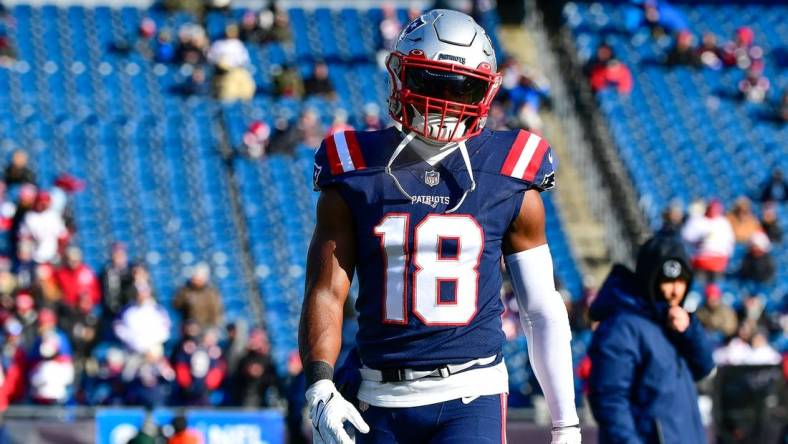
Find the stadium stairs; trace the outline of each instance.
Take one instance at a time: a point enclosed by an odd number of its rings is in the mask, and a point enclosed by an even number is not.
[[[544,132],[559,160],[558,185],[554,194],[558,209],[566,228],[566,233],[584,276],[593,280],[589,284],[600,283],[610,266],[611,259],[605,240],[604,229],[599,221],[592,213],[588,203],[588,195],[589,191],[567,146],[568,141],[562,123],[551,111],[542,109],[540,113],[545,125]],[[500,39],[505,50],[522,65],[537,70],[541,69],[539,61],[544,59],[534,39],[532,28],[528,26],[503,25],[499,30]]]

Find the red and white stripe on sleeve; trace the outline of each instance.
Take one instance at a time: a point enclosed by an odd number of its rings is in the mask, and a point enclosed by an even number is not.
[[[332,175],[337,175],[357,170],[365,169],[366,165],[362,155],[360,146],[353,131],[341,131],[333,134],[326,139],[326,150],[329,164]]]
[[[501,170],[502,174],[528,181],[533,181],[537,174],[549,145],[543,138],[536,134],[524,130],[520,130],[517,135],[515,140],[511,147]]]

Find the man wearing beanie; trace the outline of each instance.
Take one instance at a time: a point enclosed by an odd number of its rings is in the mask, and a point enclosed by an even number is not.
[[[615,265],[590,308],[591,319],[599,322],[588,352],[592,363],[590,381],[590,405],[599,426],[599,443],[702,443],[706,441],[699,410],[695,382],[709,375],[714,367],[709,343],[699,322],[682,307],[693,278],[688,257],[679,238],[670,236],[655,236],[640,248],[634,273],[623,265]]]

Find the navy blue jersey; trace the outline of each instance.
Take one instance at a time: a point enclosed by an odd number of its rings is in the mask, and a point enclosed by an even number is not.
[[[324,140],[315,157],[314,181],[316,189],[337,188],[351,210],[355,226],[359,291],[356,307],[359,314],[358,348],[363,364],[373,368],[409,367],[423,368],[487,357],[500,352],[504,337],[501,327],[501,243],[511,223],[518,215],[524,192],[529,189],[545,190],[553,187],[555,160],[548,144],[540,136],[524,131],[485,131],[465,142],[477,186],[454,213],[447,213],[471,186],[471,181],[460,151],[456,150],[432,167],[407,148],[396,160],[391,170],[411,199],[404,196],[384,167],[404,135],[394,127],[384,130],[367,132],[339,132]]]

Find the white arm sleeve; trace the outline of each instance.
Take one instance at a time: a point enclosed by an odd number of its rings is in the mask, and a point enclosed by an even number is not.
[[[534,372],[545,395],[552,420],[553,427],[561,427],[579,424],[575,403],[572,358],[570,343],[571,335],[567,312],[561,296],[555,289],[552,260],[548,245],[543,245],[538,247],[506,256],[505,261],[510,274],[513,288],[518,301],[520,318],[527,339],[529,358]]]

